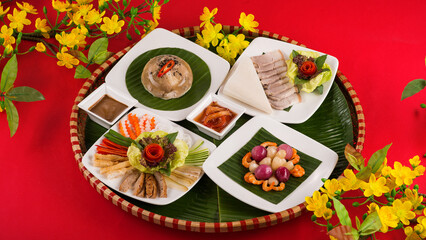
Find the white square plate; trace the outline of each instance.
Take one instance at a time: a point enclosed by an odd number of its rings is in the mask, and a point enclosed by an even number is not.
[[[193,42],[165,29],[158,28],[154,30],[142,39],[125,54],[111,70],[106,77],[105,81],[107,85],[120,91],[133,98],[127,88],[125,79],[127,70],[131,63],[139,56],[144,53],[153,49],[170,47],[183,49],[193,53],[202,59],[206,63],[209,68],[211,76],[211,82],[210,87],[203,97],[199,100],[201,101],[211,93],[215,93],[228,73],[230,66],[228,62],[217,55]],[[135,106],[145,108],[157,114],[165,117],[173,121],[179,121],[184,120],[189,113],[195,108],[196,104],[184,109],[171,111],[167,111],[159,110],[147,107],[138,102]]]
[[[216,146],[211,142],[184,128],[176,124],[145,109],[140,108],[136,108],[130,112],[140,116],[146,114],[155,117],[158,123],[157,126],[161,123],[161,130],[166,130],[168,133],[177,132],[175,131],[182,132],[178,134],[184,134],[188,135],[191,139],[193,144],[199,140],[205,141],[202,147],[207,148],[212,152],[216,149]],[[123,177],[119,177],[111,179],[100,173],[100,168],[93,165],[93,159],[96,152],[96,145],[99,145],[104,137],[103,135],[93,144],[91,148],[87,151],[82,160],[83,165],[97,178],[105,184],[111,188],[119,192],[119,187]],[[130,193],[130,191],[126,192],[127,193],[121,192],[121,193],[138,200],[141,201],[156,205],[165,205],[171,203],[175,201],[181,197],[187,192],[191,190],[192,187],[196,185],[201,178],[201,176],[195,183],[188,187],[188,191],[184,192],[170,188],[168,188],[167,193],[167,198],[154,198],[156,199],[144,198],[138,197]],[[116,123],[111,129],[118,132],[118,123]]]
[[[332,172],[338,160],[338,155],[330,149],[310,138],[268,117],[262,116],[256,116],[250,120],[240,128],[220,145],[203,164],[203,168],[205,172],[217,185],[236,198],[254,207],[271,212],[279,212],[293,207],[304,202],[306,196],[310,196],[323,185],[322,178],[328,178]],[[274,204],[251,192],[230,178],[218,168],[223,163],[228,160],[231,156],[245,145],[256,133],[261,127],[273,134],[274,136],[298,150],[314,158],[318,159],[321,163],[309,177],[291,193],[279,203]]]
[[[300,92],[302,102],[293,105],[289,111],[279,110],[273,110],[273,113],[269,116],[281,122],[288,123],[303,123],[312,116],[322,103],[326,97],[331,87],[337,72],[339,62],[336,58],[330,55],[327,55],[326,63],[330,65],[332,73],[331,79],[323,84],[323,94],[320,95],[313,93]],[[288,60],[291,53],[294,50],[312,51],[317,52],[317,51],[285,42],[273,39],[263,37],[259,37],[254,39],[241,55],[240,58],[244,56],[248,57],[260,55],[266,52],[273,51],[278,49],[282,51],[286,60]],[[264,115],[265,113],[244,103],[223,94],[223,86],[219,89],[218,95],[238,103],[246,108],[246,114],[253,116]],[[238,63],[238,59],[234,66],[235,67]],[[322,55],[325,53],[319,53]]]

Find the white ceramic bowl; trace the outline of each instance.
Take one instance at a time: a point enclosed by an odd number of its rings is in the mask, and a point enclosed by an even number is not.
[[[236,122],[241,116],[245,112],[245,108],[232,102],[225,99],[214,94],[210,94],[201,102],[197,106],[186,118],[189,121],[197,126],[200,131],[216,139],[220,140],[234,127]],[[216,102],[221,106],[229,109],[236,114],[236,115],[228,125],[220,132],[218,132],[212,129],[207,127],[200,123],[194,120],[207,106],[214,101]]]
[[[89,115],[90,119],[104,127],[109,129],[112,125],[133,107],[137,102],[137,100],[129,97],[118,91],[112,88],[107,86],[106,84],[103,84],[100,86],[88,96],[84,100],[78,104],[78,107],[86,111]],[[116,100],[126,105],[127,107],[111,121],[109,121],[96,114],[89,110],[92,106],[100,100],[105,94]]]

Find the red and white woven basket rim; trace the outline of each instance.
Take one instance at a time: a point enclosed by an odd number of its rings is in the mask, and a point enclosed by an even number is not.
[[[178,219],[160,215],[141,208],[125,200],[111,190],[87,170],[82,163],[83,154],[78,132],[78,119],[79,109],[77,105],[85,98],[90,88],[102,73],[110,66],[131,49],[131,45],[111,57],[97,69],[93,72],[92,76],[86,80],[79,92],[74,102],[70,119],[70,130],[72,147],[76,161],[84,177],[96,191],[117,206],[137,217],[156,224],[163,226],[181,230],[200,232],[231,232],[248,230],[266,227],[278,224],[296,218],[306,211],[305,202],[287,210],[280,212],[254,218],[231,222],[198,222]],[[348,92],[355,107],[358,123],[358,127],[356,149],[360,152],[362,151],[365,137],[365,119],[361,105],[357,95],[347,78],[338,70],[337,76]],[[242,31],[246,36],[254,38],[260,36],[273,38],[301,46],[305,46],[292,39],[276,34],[261,30],[256,33]],[[200,32],[200,28],[197,26],[193,27],[187,27],[173,30],[173,32],[184,37],[191,37]],[[226,25],[222,27],[227,32],[232,32],[239,27]]]

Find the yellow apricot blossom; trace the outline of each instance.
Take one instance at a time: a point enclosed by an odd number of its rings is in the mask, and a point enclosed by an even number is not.
[[[7,7],[5,10],[3,6],[2,7],[0,3],[0,17],[2,17],[6,15],[10,8],[11,7]]]
[[[105,12],[99,13],[99,11],[95,9],[92,9],[85,15],[83,19],[90,25],[92,25],[96,23],[98,24],[102,22],[102,18],[105,14]]]
[[[409,225],[409,220],[413,219],[416,215],[415,213],[411,211],[412,207],[413,206],[411,202],[407,201],[403,202],[399,199],[397,199],[393,202],[392,206],[394,211],[394,213],[404,225]]]
[[[47,33],[51,31],[50,25],[49,27],[47,24],[47,20],[45,19],[37,18],[35,24],[36,29],[41,31],[42,35],[46,38],[50,38],[50,35]]]
[[[400,186],[404,184],[407,185],[411,185],[413,182],[413,178],[414,180],[417,176],[416,172],[405,166],[401,166],[403,165],[399,162],[395,162],[394,164],[394,168],[391,172],[391,174],[394,178],[395,176],[395,182],[397,186]]]
[[[157,1],[154,1],[154,3],[150,8],[151,14],[152,12],[153,20],[154,22],[158,23],[158,19],[160,19],[161,10],[161,6],[160,4],[159,6]]]
[[[418,155],[414,156],[413,158],[409,159],[410,164],[414,167],[418,166],[421,162],[421,161]]]
[[[71,10],[72,9],[71,5],[67,0],[63,1],[59,0],[52,0],[52,7],[56,10],[60,12],[67,12]]]
[[[397,227],[399,220],[399,218],[395,215],[392,207],[388,206],[384,206],[380,208],[377,210],[379,217],[382,224],[382,226],[380,230],[381,232],[386,233],[390,227],[394,228]]]
[[[79,64],[79,60],[77,59],[72,55],[68,53],[67,54],[68,50],[66,47],[62,47],[61,52],[57,52],[56,56],[58,60],[57,65],[60,66],[64,66],[68,68],[69,69],[73,68],[74,65],[78,65]]]
[[[325,181],[324,185],[325,186],[320,188],[320,191],[327,194],[329,198],[336,196],[336,191],[340,191],[342,189],[339,184],[339,181],[336,179],[329,179]]]
[[[380,177],[380,178],[376,180],[376,178],[374,174],[371,174],[368,183],[364,182],[361,182],[360,185],[361,188],[364,189],[364,196],[369,197],[374,194],[377,197],[382,196],[383,193],[389,192],[389,189],[386,185],[385,187],[386,181],[387,180],[383,177]]]
[[[44,52],[46,51],[46,47],[45,46],[42,42],[38,42],[36,45],[36,46],[35,50],[39,52]]]
[[[204,7],[203,12],[203,13],[200,17],[201,22],[200,27],[203,27],[205,24],[210,23],[211,23],[211,19],[217,14],[218,9],[216,8],[214,8],[210,13],[210,10],[206,7]]]
[[[72,33],[61,32],[61,34],[56,34],[55,37],[58,42],[62,45],[72,48],[76,45],[77,45],[78,41],[77,42],[76,36],[75,34],[71,32]]]
[[[343,177],[338,180],[340,184],[340,185],[344,191],[355,190],[357,190],[359,187],[361,181],[358,179],[352,169],[345,169],[344,174],[343,172],[344,177]]]
[[[313,211],[315,216],[318,217],[323,217],[325,212],[327,208],[326,205],[328,201],[328,197],[327,194],[322,194],[318,191],[315,191],[312,197],[305,197],[305,200],[307,204],[306,209],[310,211]]]
[[[202,34],[205,40],[205,41],[210,43],[214,46],[217,46],[220,40],[224,38],[224,35],[221,33],[220,32],[222,29],[222,25],[220,24],[216,24],[214,27],[211,23],[207,23],[204,30],[202,30]]]
[[[18,2],[16,2],[17,5],[21,10],[31,14],[38,14],[37,9],[34,8],[34,6],[26,2],[22,2],[22,4],[21,4]]]
[[[418,165],[414,170],[414,171],[416,174],[416,176],[421,176],[423,175],[425,171],[425,167],[422,165]]]
[[[19,32],[21,32],[25,24],[26,25],[30,25],[31,23],[31,21],[25,17],[27,17],[27,12],[23,11],[19,11],[15,8],[13,11],[13,14],[8,14],[7,17],[10,21],[10,22],[9,26],[14,29],[15,29]]]
[[[229,45],[225,44],[221,44],[221,45],[216,47],[216,50],[219,56],[220,56],[229,62],[231,65],[235,63],[235,59],[237,55],[237,53],[229,48]],[[223,40],[222,42],[224,42]]]
[[[416,210],[421,204],[423,201],[423,196],[419,196],[418,192],[414,189],[412,190],[408,188],[404,191],[406,197],[405,197],[400,200],[404,201],[408,201],[411,202],[412,206],[412,207],[415,211],[415,213],[420,214],[421,212],[421,210]]]
[[[113,15],[111,18],[107,17],[104,17],[103,20],[104,24],[101,25],[100,29],[110,35],[115,33],[119,33],[120,32],[123,25],[124,25],[124,21],[122,20],[118,20],[118,16],[117,15]]]
[[[144,31],[145,33],[140,37],[142,38],[144,37],[158,26],[158,22],[156,22],[149,20],[147,24],[144,27]]]
[[[198,33],[196,35],[197,39],[195,41],[197,44],[203,47],[208,49],[210,45],[208,41],[207,43],[204,38]]]
[[[251,14],[247,15],[243,12],[240,15],[239,22],[240,24],[245,30],[253,32],[257,32],[257,30],[255,28],[259,26],[259,23],[256,21],[254,21],[254,15]]]
[[[245,35],[241,34],[236,35],[238,36],[232,35],[230,35],[228,36],[229,46],[231,50],[236,52],[239,54],[241,54],[245,48],[247,48],[249,44],[249,42],[245,40]]]
[[[12,28],[8,28],[7,25],[3,25],[0,30],[0,38],[3,38],[3,45],[5,46],[13,44],[17,41],[16,40],[13,35],[13,30]]]

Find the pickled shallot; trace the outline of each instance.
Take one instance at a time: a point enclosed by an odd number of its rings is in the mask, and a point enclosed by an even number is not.
[[[250,171],[244,175],[244,180],[247,182],[256,185],[262,185],[262,189],[265,191],[281,191],[285,189],[285,182],[289,181],[290,176],[297,177],[302,177],[305,173],[304,167],[295,164],[299,163],[300,157],[297,153],[297,150],[286,144],[282,144],[277,147],[277,144],[273,142],[265,142],[255,147],[242,158],[242,165]]]
[[[227,108],[220,106],[217,102],[213,101],[210,105],[205,108],[198,116],[194,118],[195,121],[200,123],[207,127],[208,127],[218,132],[221,132],[232,120],[236,115],[235,113]]]

